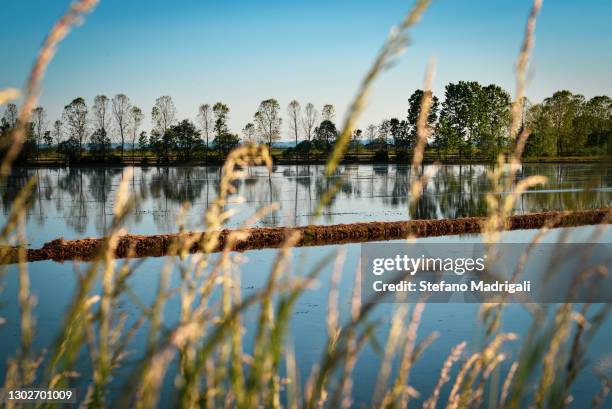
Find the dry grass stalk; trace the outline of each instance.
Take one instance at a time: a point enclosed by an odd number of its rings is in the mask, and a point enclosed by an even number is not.
[[[26,125],[29,120],[32,109],[37,105],[40,87],[45,72],[48,65],[53,58],[56,52],[58,44],[66,37],[72,27],[80,22],[83,16],[92,10],[99,0],[79,0],[72,3],[68,11],[56,22],[47,36],[42,46],[31,70],[26,84],[23,103],[20,108],[17,125],[11,135],[11,142],[0,167],[0,175],[5,178],[8,174],[12,164],[22,148],[26,132]]]
[[[10,101],[17,99],[20,95],[20,93],[18,89],[11,88],[8,88],[0,90],[0,105],[5,104]]]
[[[453,364],[459,360],[467,344],[465,341],[453,347],[450,353],[443,365],[437,383],[431,396],[427,399],[423,405],[423,409],[435,409],[443,385],[450,380],[450,372]]]

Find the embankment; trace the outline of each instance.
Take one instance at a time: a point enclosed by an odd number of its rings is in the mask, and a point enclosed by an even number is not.
[[[300,237],[295,246],[314,246],[404,239],[409,236],[426,237],[481,233],[485,217],[468,217],[455,219],[394,221],[327,225],[314,225],[298,227],[283,227],[249,228],[242,231],[248,234],[247,238],[235,242],[232,250],[239,251],[280,247],[291,232],[297,231]],[[554,228],[611,223],[612,208],[580,211],[553,211],[511,216],[507,222],[507,230],[538,229],[548,224]],[[85,238],[76,240],[54,240],[37,249],[26,249],[27,261],[53,260],[57,261],[74,260],[92,260],[101,251],[105,238]],[[120,236],[115,253],[116,258],[137,257],[157,257],[167,255],[173,241],[177,239],[177,234],[151,235],[130,235]],[[17,248],[3,248],[5,253],[4,262],[15,263],[17,259]],[[216,251],[223,249],[232,230],[227,229],[220,232],[219,241]],[[196,243],[202,232],[185,233]],[[201,251],[195,243],[189,251],[193,252]]]

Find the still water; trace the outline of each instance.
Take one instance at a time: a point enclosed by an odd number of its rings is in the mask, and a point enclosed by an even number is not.
[[[248,169],[248,178],[236,184],[237,190],[231,205],[238,212],[229,225],[238,225],[259,208],[273,202],[279,202],[279,209],[260,220],[257,225],[299,225],[307,223],[346,223],[362,221],[457,217],[485,214],[485,194],[489,188],[486,166],[444,166],[425,187],[422,198],[414,209],[408,209],[409,169],[393,166],[359,166],[344,167],[339,193],[334,201],[325,207],[319,219],[313,219],[319,195],[336,181],[324,178],[322,166],[278,166],[270,173],[264,168]],[[30,177],[36,175],[40,180],[28,211],[27,226],[28,243],[36,247],[57,237],[72,238],[102,235],[111,222],[114,198],[123,170],[108,168],[83,168],[79,169],[17,169],[2,191],[4,218],[16,193]],[[188,228],[202,228],[200,221],[207,206],[215,197],[220,175],[218,168],[163,167],[135,170],[129,184],[140,199],[128,222],[129,231],[139,233],[176,232],[176,219],[184,202],[192,202],[186,216]],[[517,213],[545,210],[609,207],[612,199],[612,165],[524,165],[520,177],[541,173],[549,178],[547,185],[522,194],[515,207]],[[419,334],[421,340],[435,330],[441,334],[414,366],[410,382],[426,399],[433,389],[443,362],[452,347],[464,340],[477,349],[483,333],[478,316],[479,306],[474,304],[428,304],[425,309]],[[76,288],[75,270],[83,270],[83,264],[47,262],[30,263],[31,287],[37,298],[36,318],[37,326],[36,348],[44,348],[54,340],[66,307]],[[322,271],[316,288],[310,289],[298,300],[292,319],[291,334],[301,379],[306,380],[313,364],[320,360],[325,346],[327,304],[332,268],[329,263]],[[573,391],[577,408],[590,401],[600,385],[592,371],[596,368],[612,374],[612,325],[608,319],[594,339],[588,354],[588,367],[578,378]],[[16,271],[12,266],[4,277],[5,287],[0,296],[0,315],[7,320],[0,328],[0,382],[4,381],[7,358],[15,353],[19,344],[19,330]],[[240,269],[242,292],[245,296],[263,287],[276,254],[275,250],[248,251]],[[356,404],[370,402],[381,358],[377,350],[368,344],[355,367],[354,386]],[[152,258],[145,261],[130,279],[131,291],[147,306],[154,300],[163,259]],[[346,259],[340,284],[340,308],[346,318],[360,251],[360,245],[345,245]],[[338,245],[328,247],[293,249],[290,272],[295,275],[307,271],[326,255],[338,251]],[[505,310],[502,322],[503,329],[525,336],[531,316],[522,305],[508,305]],[[376,331],[379,341],[384,343],[394,305],[380,304],[372,317],[382,322]],[[180,300],[175,296],[167,304],[164,323],[168,328],[177,321]],[[125,297],[120,305],[130,321],[135,321],[141,312],[132,299]],[[244,322],[247,332],[245,349],[250,350],[257,311],[249,311]],[[133,360],[143,353],[147,327],[137,333],[132,343]],[[528,242],[536,232],[516,231],[505,234],[504,240],[510,242]],[[568,230],[569,241],[585,241],[594,228],[585,227]],[[479,236],[456,236],[422,240],[452,242],[478,242]],[[166,408],[172,399],[172,378],[168,376],[162,396],[162,403]],[[126,375],[117,374],[113,382],[117,395]],[[173,271],[171,285],[176,288],[181,281],[178,271]],[[507,345],[515,357],[521,345],[519,341]],[[560,233],[559,229],[544,239],[553,243]],[[612,242],[609,228],[604,234],[603,241]],[[446,397],[451,384],[441,391]],[[509,364],[503,364],[503,372],[507,371]]]
[[[271,203],[279,203],[279,209],[268,214],[255,224],[262,226],[304,225],[310,222],[331,224],[371,221],[444,218],[486,215],[485,193],[491,189],[487,174],[491,167],[482,165],[443,166],[428,183],[416,208],[409,210],[410,168],[391,165],[354,165],[341,168],[342,178],[325,178],[323,166],[306,166],[277,166],[270,173],[263,167],[248,169],[246,179],[236,182],[237,192],[229,206],[237,212],[230,222],[229,226],[238,226],[258,209]],[[125,169],[119,168],[92,168],[59,169],[16,169],[2,190],[1,203],[5,218],[15,196],[31,177],[36,176],[39,181],[33,196],[27,219],[28,242],[33,247],[59,237],[67,239],[102,236],[111,221],[116,191]],[[130,181],[132,191],[139,196],[138,204],[129,218],[127,227],[132,233],[147,234],[177,232],[176,221],[184,202],[190,202],[191,206],[186,215],[186,224],[193,229],[202,229],[203,214],[219,188],[220,169],[216,167],[162,167],[158,168],[136,168]],[[589,209],[609,206],[612,199],[612,164],[555,165],[524,165],[519,173],[519,178],[539,174],[548,177],[548,183],[523,194],[515,205],[515,212],[520,213],[547,210]],[[323,209],[319,218],[313,219],[321,193],[340,181],[340,189],[334,200]],[[238,203],[237,197],[242,197],[244,202]]]

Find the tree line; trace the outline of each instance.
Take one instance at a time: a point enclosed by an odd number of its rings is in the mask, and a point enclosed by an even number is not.
[[[30,122],[26,124],[27,136],[22,158],[39,157],[42,146],[46,151],[53,150],[73,160],[88,158],[105,159],[112,157],[124,157],[127,144],[132,155],[138,150],[151,153],[160,160],[188,160],[214,152],[222,157],[241,143],[263,143],[270,147],[281,138],[282,115],[280,103],[274,97],[261,101],[251,121],[242,128],[241,136],[231,131],[228,124],[230,109],[224,102],[200,104],[195,122],[189,119],[179,120],[173,100],[169,95],[157,98],[150,112],[152,128],[149,132],[142,129],[145,115],[124,93],[110,98],[104,95],[96,95],[90,107],[81,96],[74,99],[64,107],[61,117],[50,123],[45,109],[37,106],[32,112]],[[483,85],[474,81],[461,81],[446,85],[442,102],[434,95],[426,124],[432,134],[428,144],[441,156],[452,154],[467,159],[477,157],[493,158],[507,150],[513,138],[510,134],[511,98],[508,92],[496,85]],[[526,127],[532,132],[524,151],[527,156],[560,156],[609,154],[612,146],[612,99],[606,96],[596,96],[588,100],[583,96],[563,89],[535,105],[525,98],[521,103],[521,128]],[[367,150],[374,152],[375,159],[388,159],[391,149],[399,160],[408,157],[416,141],[418,120],[424,92],[416,89],[409,98],[405,117],[386,119],[353,132],[349,153]],[[329,152],[339,134],[335,121],[335,107],[330,104],[325,104],[319,112],[311,102],[303,106],[296,100],[292,100],[286,110],[289,135],[295,146],[285,150],[284,154],[305,157],[312,152]],[[16,104],[7,104],[0,122],[0,133],[4,138],[17,124],[18,112]]]

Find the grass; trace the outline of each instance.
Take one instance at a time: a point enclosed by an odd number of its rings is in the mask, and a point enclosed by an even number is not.
[[[250,146],[237,149],[229,155],[223,167],[218,196],[201,220],[206,232],[197,239],[202,252],[189,256],[194,238],[185,232],[180,219],[176,222],[181,233],[173,240],[159,277],[154,303],[141,306],[141,314],[130,327],[118,301],[123,297],[138,298],[130,292],[130,279],[138,270],[140,263],[117,262],[113,256],[126,219],[138,199],[128,191],[129,175],[124,177],[115,203],[112,226],[97,258],[80,274],[77,287],[64,316],[56,342],[42,350],[34,350],[36,308],[23,256],[25,245],[24,221],[28,194],[36,182],[32,181],[16,200],[0,237],[0,245],[20,245],[21,260],[16,273],[19,277],[20,347],[8,361],[4,387],[70,387],[78,376],[87,386],[83,407],[127,407],[148,408],[158,406],[163,380],[173,377],[180,408],[229,407],[347,408],[353,406],[353,371],[363,349],[368,343],[376,344],[375,332],[379,324],[371,317],[377,303],[360,298],[360,274],[356,274],[352,299],[340,301],[337,289],[345,252],[321,259],[311,270],[299,275],[291,275],[290,255],[299,235],[288,235],[262,288],[245,297],[240,292],[240,255],[230,251],[233,244],[247,233],[240,229],[232,233],[218,257],[210,256],[219,243],[219,231],[233,215],[226,208],[228,198],[235,193],[234,182],[245,177],[247,166],[258,164],[272,165],[267,148]],[[487,407],[564,407],[571,398],[572,385],[584,364],[584,354],[608,312],[608,305],[587,305],[576,308],[570,304],[534,306],[530,329],[525,339],[499,330],[504,303],[483,305],[480,318],[487,330],[483,338],[473,345],[462,342],[450,349],[446,358],[439,361],[440,375],[429,396],[411,386],[412,367],[439,334],[417,338],[425,303],[411,305],[399,304],[391,320],[380,362],[380,369],[371,405],[377,408],[406,408],[412,399],[420,395],[426,408],[440,407],[443,401],[448,408]],[[296,366],[296,353],[290,343],[290,322],[296,301],[317,279],[322,269],[332,263],[334,268],[328,303],[326,349],[308,379],[300,383]],[[488,197],[489,211],[484,240],[494,244],[502,234],[514,200],[529,186],[546,182],[540,175],[516,183],[514,177],[528,132],[524,131],[517,137],[515,153],[510,158],[500,157],[490,176],[493,188]],[[328,175],[336,174],[355,121],[364,106],[370,85],[406,44],[406,31],[417,22],[429,2],[419,0],[386,42],[359,90],[327,166]],[[54,28],[34,66],[21,115],[24,123],[37,97],[40,80],[54,48],[77,18],[92,8],[95,2],[82,0],[74,4]],[[517,102],[524,93],[524,78],[540,2],[536,0],[529,18],[517,69]],[[428,132],[420,120],[419,133],[419,154],[415,156],[411,191],[416,194],[431,175],[418,173]],[[144,356],[135,362],[126,360],[137,332],[146,332]],[[181,302],[176,324],[167,329],[164,320],[166,303],[176,295]],[[17,130],[2,169],[6,176],[23,140],[23,130]],[[110,384],[119,371],[130,371],[120,393],[113,393]],[[246,310],[258,311],[253,334],[247,334],[243,323]],[[602,405],[611,382],[602,375],[602,391],[593,398],[593,406]],[[170,274],[177,270],[181,278],[178,288],[170,287]],[[350,315],[342,321],[339,304],[349,301]],[[506,345],[520,342],[520,354],[512,356]],[[332,199],[338,188],[334,183],[320,202]],[[427,116],[428,97],[422,101],[421,117]],[[429,68],[424,89],[428,90],[434,70]],[[263,209],[244,225],[248,225],[271,209]],[[244,349],[247,337],[253,340],[253,348]],[[497,380],[503,380],[501,390],[496,390]],[[18,403],[8,402],[5,407],[19,407]],[[82,367],[91,368],[90,372],[78,373]],[[500,191],[515,192],[501,198]],[[500,370],[506,361],[510,370]]]

